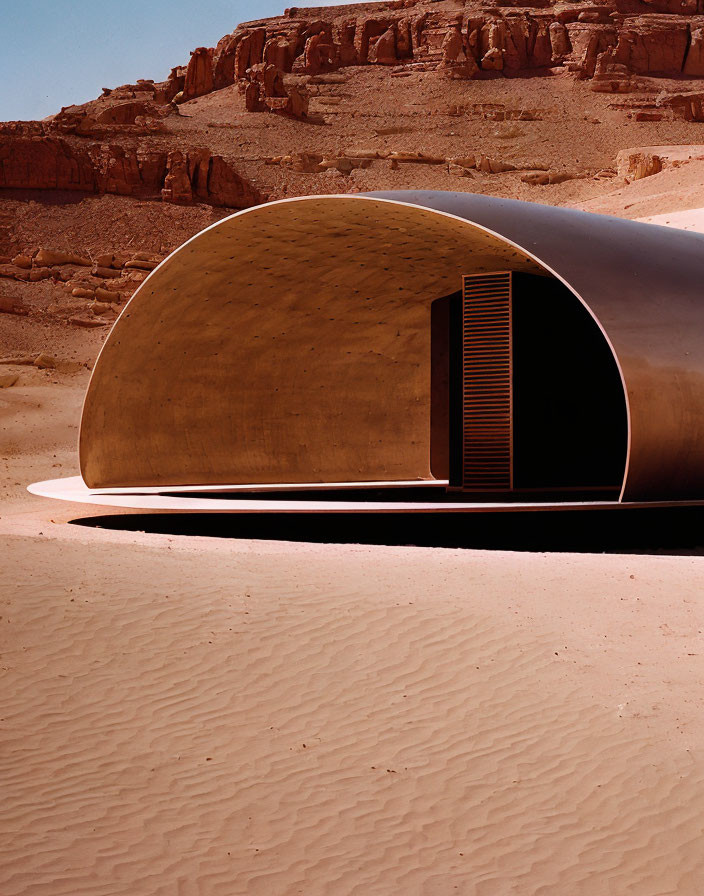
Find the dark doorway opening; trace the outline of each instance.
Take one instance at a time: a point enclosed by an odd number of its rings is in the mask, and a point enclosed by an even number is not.
[[[497,371],[502,372],[490,342],[497,322],[479,320],[490,339],[478,345],[469,338],[476,318],[469,303],[473,299],[465,284],[465,290],[437,299],[431,309],[431,470],[437,479],[449,479],[450,487],[472,492],[474,498],[519,495],[538,499],[562,493],[571,500],[618,497],[624,474],[627,448],[627,411],[622,382],[614,356],[599,326],[575,295],[557,279],[507,271],[503,278],[510,278],[510,377],[504,376],[505,393],[498,397],[510,418],[510,487],[482,488],[482,466],[492,469],[491,440],[486,445],[476,440],[497,438]],[[479,290],[485,297],[487,275],[481,275]],[[506,452],[506,432],[496,450]],[[478,463],[477,471],[467,467]]]
[[[619,493],[625,470],[627,443],[627,422],[625,398],[620,374],[611,349],[595,320],[569,289],[556,279],[515,274],[513,295],[514,485],[516,489],[572,489]]]

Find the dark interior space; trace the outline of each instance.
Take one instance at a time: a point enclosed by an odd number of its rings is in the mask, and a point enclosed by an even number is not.
[[[461,387],[462,364],[461,360],[462,294],[459,290],[434,301],[431,305],[431,419],[430,468],[435,479],[449,479],[451,466],[455,467],[461,455],[461,433],[456,431],[457,419],[451,419],[450,409],[455,407]],[[451,459],[453,450],[456,456]]]
[[[525,500],[550,500],[560,495],[567,500],[617,499],[624,476],[627,447],[627,412],[621,377],[609,344],[592,316],[572,292],[557,279],[513,272],[511,296],[512,368],[512,444],[513,488],[511,492],[473,494],[472,500],[510,500],[513,495]],[[436,300],[431,307],[431,471],[437,479],[449,479],[452,487],[461,486],[463,455],[462,383],[463,379],[462,292],[457,292]]]
[[[73,524],[98,528],[174,535],[299,542],[418,546],[475,549],[550,552],[704,555],[704,507],[636,508],[617,506],[610,509],[506,512],[401,514],[397,513],[312,513],[275,513],[249,514],[225,513],[120,513],[74,519]]]
[[[627,445],[627,423],[625,399],[620,375],[610,347],[594,319],[569,289],[556,279],[514,273],[513,303],[513,452],[515,489],[545,489],[612,490],[617,496],[624,476]]]

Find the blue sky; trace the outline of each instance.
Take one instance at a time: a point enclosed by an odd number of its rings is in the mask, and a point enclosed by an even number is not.
[[[39,119],[58,111],[62,106],[86,101],[99,95],[102,87],[113,87],[142,78],[165,79],[172,66],[187,63],[191,50],[199,46],[214,46],[221,36],[232,31],[239,22],[283,13],[284,8],[295,3],[287,0],[142,0],[0,0],[2,47],[0,54],[0,120]]]

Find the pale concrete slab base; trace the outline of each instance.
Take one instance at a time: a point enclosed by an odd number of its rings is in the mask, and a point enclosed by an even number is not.
[[[352,493],[359,488],[401,488],[446,483],[410,482],[390,482],[219,486],[175,486],[169,489],[155,488],[89,490],[80,476],[40,481],[29,486],[27,491],[39,496],[71,502],[148,511],[224,512],[245,514],[266,513],[469,513],[622,509],[704,505],[704,500],[648,502],[586,501],[538,502],[469,502],[393,501],[353,500]],[[286,489],[311,491],[311,500],[281,500],[253,497],[258,494]],[[323,489],[350,489],[350,501],[316,499],[312,494]]]

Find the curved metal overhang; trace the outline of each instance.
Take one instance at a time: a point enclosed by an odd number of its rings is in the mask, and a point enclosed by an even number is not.
[[[416,312],[431,299],[455,289],[458,273],[505,268],[551,274],[567,285],[591,313],[610,345],[621,374],[629,419],[627,464],[621,497],[628,500],[704,496],[704,349],[704,307],[697,288],[704,270],[704,236],[602,216],[469,194],[403,191],[284,200],[237,213],[198,234],[165,260],[145,281],[119,318],[96,364],[85,402],[80,441],[81,470],[88,485],[210,484],[224,481],[224,465],[241,463],[250,481],[277,481],[261,476],[267,458],[285,452],[290,469],[313,456],[309,444],[292,445],[302,432],[330,426],[333,440],[346,434],[335,430],[334,407],[318,395],[309,421],[302,406],[293,411],[276,397],[289,378],[301,385],[301,376],[276,364],[322,348],[312,365],[314,377],[329,369],[339,386],[339,353],[324,350],[326,336],[338,331],[351,365],[370,363],[361,347],[366,332],[382,347],[386,363],[401,348],[402,334],[381,339],[359,313],[360,307],[413,330],[424,317]],[[407,478],[412,467],[423,478],[415,448],[394,467],[393,452],[401,449],[386,432],[383,406],[377,418],[367,420],[371,432],[378,426],[381,448],[353,443],[346,463],[368,463],[386,448],[386,467],[369,469],[358,478]],[[408,431],[423,430],[425,409],[413,407],[417,379],[404,391],[405,377],[413,379],[411,358],[420,344],[411,332],[395,382],[397,403],[409,402]],[[265,393],[293,437],[285,444],[270,443],[260,405]],[[286,351],[275,345],[277,316],[311,335],[301,340],[284,339]],[[265,381],[255,400],[231,381],[239,372],[252,384],[252,366]],[[227,356],[224,375],[209,368],[194,376],[189,365]],[[360,382],[369,389],[381,372],[394,378],[388,364]],[[338,315],[340,330],[331,329],[327,313]],[[313,473],[325,477],[324,459]],[[345,341],[356,330],[362,340]],[[310,378],[303,385],[313,395]]]

